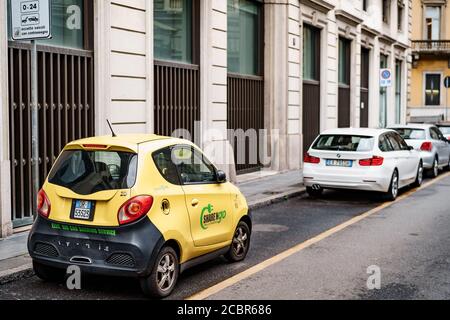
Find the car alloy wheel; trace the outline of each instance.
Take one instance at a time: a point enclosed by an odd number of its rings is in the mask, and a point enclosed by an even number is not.
[[[174,256],[173,256],[171,252],[166,252],[161,258],[158,264],[157,271],[156,281],[158,286],[161,291],[167,291],[171,289],[173,285],[176,278],[176,266],[175,268],[176,260]]]
[[[398,194],[398,173],[396,172],[394,172],[392,179],[391,193],[391,197],[392,199],[396,199]]]
[[[249,236],[245,228],[241,226],[240,226],[236,229],[235,234],[232,242],[232,246],[235,256],[240,257],[246,253],[248,244]]]
[[[439,174],[438,160],[436,159],[434,160],[433,169],[433,173],[434,177],[437,177]]]
[[[423,180],[423,166],[421,163],[419,166],[417,177],[417,185],[420,186],[422,184]]]

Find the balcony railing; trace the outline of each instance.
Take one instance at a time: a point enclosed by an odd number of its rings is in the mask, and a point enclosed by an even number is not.
[[[450,40],[413,40],[412,43],[412,49],[413,51],[424,52],[450,52]]]

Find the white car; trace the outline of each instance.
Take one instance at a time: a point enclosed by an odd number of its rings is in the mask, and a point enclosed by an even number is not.
[[[437,177],[439,174],[439,169],[450,169],[450,145],[448,141],[436,126],[428,124],[410,124],[406,125],[396,125],[389,128],[398,132],[405,140],[407,144],[415,148],[419,152],[423,162],[424,169],[429,171],[433,177]]]
[[[410,185],[421,186],[423,179],[423,164],[419,152],[410,147],[396,131],[383,129],[369,129],[344,128],[328,130],[318,136],[305,156],[304,161],[304,181],[308,193],[312,196],[319,196],[324,189],[352,189],[383,192],[388,200],[394,201],[397,197],[399,189]]]

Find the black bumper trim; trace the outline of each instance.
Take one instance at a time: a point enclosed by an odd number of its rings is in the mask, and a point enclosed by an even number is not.
[[[64,269],[71,265],[79,266],[82,272],[116,276],[139,277],[146,276],[150,273],[157,255],[165,242],[161,233],[148,218],[132,224],[115,228],[87,228],[90,229],[105,230],[109,232],[83,233],[78,230],[86,230],[86,227],[50,221],[39,216],[33,226],[28,239],[28,251],[33,260],[48,266]],[[108,264],[108,259],[115,254],[128,254],[134,261],[134,266]],[[39,243],[54,246],[59,254],[58,257],[44,255],[40,252],[35,252],[35,246]],[[69,260],[74,257],[85,257],[91,260],[92,264],[74,263]]]

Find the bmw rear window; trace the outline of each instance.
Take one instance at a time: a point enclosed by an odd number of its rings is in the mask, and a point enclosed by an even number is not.
[[[426,138],[425,130],[424,129],[404,128],[397,128],[393,130],[397,131],[400,134],[403,139],[408,140],[425,140]]]
[[[312,149],[319,150],[336,151],[340,151],[361,152],[372,151],[374,147],[374,138],[369,136],[351,135],[321,135],[316,141],[312,147]]]
[[[51,171],[48,180],[52,184],[67,188],[78,194],[85,195],[92,194],[101,191],[111,190],[128,189],[134,186],[136,180],[137,170],[137,154],[125,152],[107,151],[68,150],[63,152]]]

